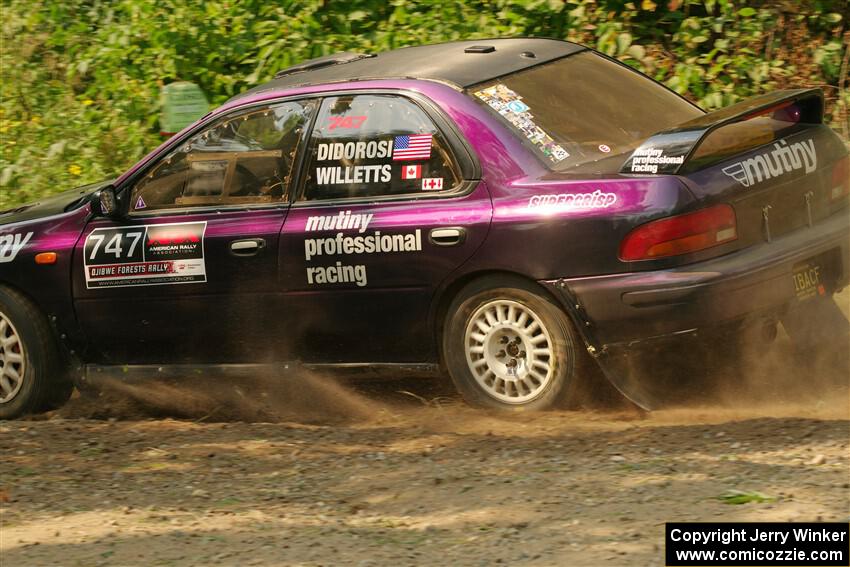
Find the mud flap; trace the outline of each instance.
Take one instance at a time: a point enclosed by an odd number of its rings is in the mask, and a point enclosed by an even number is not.
[[[616,390],[629,401],[642,410],[649,411],[659,408],[662,404],[656,389],[647,384],[646,375],[634,362],[629,346],[619,346],[615,349],[599,348],[600,343],[595,336],[592,323],[585,317],[580,304],[564,281],[559,281],[550,287],[560,301],[582,339],[587,350],[605,377]]]
[[[816,298],[796,305],[781,317],[783,327],[797,348],[809,350],[815,350],[837,344],[841,341],[846,349],[847,341],[850,336],[850,324],[833,298]]]
[[[641,371],[635,366],[625,353],[613,354],[606,351],[598,355],[595,359],[607,380],[627,399],[641,409],[648,411],[657,409],[662,405],[653,389],[649,387]]]
[[[692,392],[695,385],[700,385],[702,380],[696,376],[695,367],[707,372],[712,369],[710,351],[698,347],[704,341],[693,329],[677,334],[630,344],[611,345],[597,356],[596,360],[605,377],[623,396],[643,410],[652,411],[683,400],[683,395]]]

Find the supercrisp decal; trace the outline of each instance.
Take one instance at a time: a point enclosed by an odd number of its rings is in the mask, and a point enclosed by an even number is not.
[[[0,263],[8,263],[13,261],[21,250],[25,247],[33,235],[33,232],[29,232],[24,235],[20,233],[0,235]]]
[[[538,195],[532,196],[529,200],[528,207],[532,209],[560,210],[561,209],[597,209],[608,208],[617,202],[617,198],[616,194],[603,192],[599,189],[591,193],[569,193]]]

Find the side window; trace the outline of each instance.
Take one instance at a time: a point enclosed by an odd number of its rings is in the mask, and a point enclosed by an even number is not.
[[[461,180],[458,168],[443,137],[424,111],[410,100],[390,95],[348,95],[327,98],[323,103],[314,128],[308,150],[308,167],[304,189],[301,199],[307,201],[409,194],[428,192],[448,191],[456,187]]]
[[[286,199],[296,154],[303,130],[317,106],[315,101],[298,101],[277,104],[225,117],[183,143],[153,167],[143,179],[133,188],[130,205],[132,211],[137,211],[219,205],[257,204],[280,202]]]

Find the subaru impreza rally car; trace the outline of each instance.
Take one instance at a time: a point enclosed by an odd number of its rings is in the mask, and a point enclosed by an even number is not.
[[[645,343],[741,321],[773,321],[830,297],[848,283],[850,163],[846,146],[823,122],[823,98],[816,88],[775,92],[709,114],[631,68],[583,46],[551,39],[496,39],[412,47],[378,54],[340,53],[280,71],[274,80],[235,97],[170,139],[119,177],[0,213],[0,416],[8,418],[56,407],[95,374],[140,378],[162,371],[232,373],[298,361],[310,367],[448,373],[465,399],[476,406],[542,410],[562,400],[581,379],[582,359],[595,358],[625,394],[641,398],[607,363]]]

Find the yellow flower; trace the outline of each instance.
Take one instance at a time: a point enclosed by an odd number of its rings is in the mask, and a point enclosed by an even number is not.
[[[94,101],[90,99],[86,99],[82,101],[82,103],[84,106],[88,106],[92,105]]]
[[[82,169],[79,165],[75,164],[73,164],[68,167],[68,172],[73,175],[77,176],[81,174],[82,173]]]
[[[33,123],[37,123],[40,122],[40,117],[38,116],[34,116],[31,118],[31,122]]]
[[[642,5],[643,6],[641,6],[643,10],[654,10],[657,6],[657,4],[651,0],[643,0]]]

